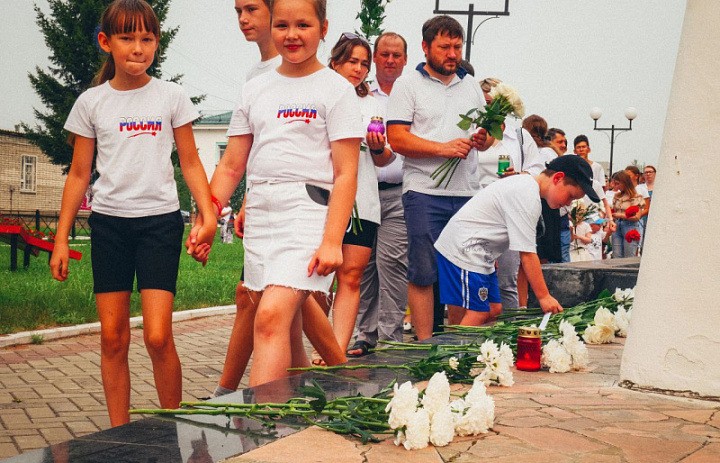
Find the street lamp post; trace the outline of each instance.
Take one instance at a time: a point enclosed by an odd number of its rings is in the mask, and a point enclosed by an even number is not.
[[[602,115],[601,108],[595,107],[590,111],[590,116],[594,121],[594,130],[599,131],[610,131],[610,152],[609,173],[610,177],[613,173],[613,159],[614,143],[616,138],[620,133],[632,130],[632,122],[637,116],[637,110],[633,107],[629,107],[625,109],[625,116],[629,122],[629,126],[625,128],[617,128],[614,124],[607,128],[597,127],[598,121]]]
[[[475,11],[475,7],[474,3],[469,4],[467,11],[459,10],[444,10],[440,9],[440,0],[436,0],[435,5],[434,14],[456,15],[466,15],[468,18],[465,60],[470,61],[471,51],[471,45],[473,42],[474,33],[473,26],[475,16],[491,16],[480,23],[476,28],[477,30],[486,20],[497,18],[500,16],[509,16],[509,0],[505,0],[504,11]]]

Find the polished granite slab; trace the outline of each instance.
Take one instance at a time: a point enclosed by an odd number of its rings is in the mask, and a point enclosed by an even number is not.
[[[287,418],[276,422],[276,426],[271,429],[254,420],[226,416],[186,415],[175,417],[151,417],[41,449],[22,454],[2,461],[6,463],[59,463],[72,462],[93,463],[98,462],[187,463],[195,462],[212,463],[244,453],[306,428],[307,424],[293,418]],[[291,398],[299,396],[298,390],[314,379],[326,392],[328,398],[359,394],[370,396],[377,393],[395,380],[403,382],[411,379],[407,376],[388,369],[362,370],[303,373],[254,388],[239,391],[211,401],[222,403],[240,403],[285,402]],[[379,353],[353,360],[348,364],[401,364],[413,358],[423,356],[422,352],[396,351]],[[432,343],[462,344],[472,340],[465,336],[444,335],[430,339]]]

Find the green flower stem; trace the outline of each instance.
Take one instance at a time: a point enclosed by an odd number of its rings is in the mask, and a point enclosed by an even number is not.
[[[405,370],[409,368],[405,365],[395,365],[359,364],[357,365],[346,365],[324,366],[300,367],[292,368],[288,368],[287,371],[321,371],[344,370],[373,369],[382,369]]]

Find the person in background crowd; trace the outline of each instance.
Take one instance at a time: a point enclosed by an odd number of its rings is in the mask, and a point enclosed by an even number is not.
[[[347,351],[347,355],[355,357],[365,355],[379,340],[401,342],[403,334],[403,320],[407,303],[407,232],[402,202],[402,174],[403,156],[397,155],[395,160],[386,166],[375,169],[377,177],[381,211],[381,219],[369,261],[364,273],[360,288],[361,294],[354,345]],[[375,78],[370,85],[370,92],[386,113],[388,99],[395,82],[402,74],[407,61],[407,43],[403,37],[393,32],[385,32],[374,42],[373,61],[375,65]]]
[[[642,217],[645,217],[649,211],[651,200],[651,196],[647,187],[645,184],[640,183],[642,176],[638,167],[634,165],[630,165],[625,168],[625,171],[631,178],[636,191],[639,195],[643,197],[646,205],[643,211]]]
[[[636,255],[640,244],[641,234],[641,228],[639,223],[645,204],[644,199],[636,191],[631,178],[625,171],[619,171],[614,176],[614,180],[618,190],[613,199],[613,216],[616,220],[617,224],[617,228],[612,236],[613,258],[632,257]],[[636,209],[633,214],[631,208]]]
[[[561,252],[562,262],[570,262],[570,255],[569,253],[571,237],[570,222],[568,213],[570,208],[564,207],[559,208],[560,218],[560,230]],[[560,156],[567,154],[567,140],[565,132],[558,128],[550,128],[548,131],[548,136],[552,145],[557,149]]]
[[[611,231],[615,230],[616,225],[612,217],[611,207],[605,197],[603,187],[606,183],[606,178],[604,170],[600,164],[589,159],[590,148],[587,136],[581,134],[574,138],[574,153],[587,161],[590,165],[593,171],[593,177],[595,190],[598,196],[601,200],[601,213],[605,215],[608,219],[608,226]]]
[[[643,176],[645,181],[645,185],[649,195],[652,199],[652,193],[654,189],[654,186],[656,174],[656,168],[651,165],[646,165],[643,171]]]

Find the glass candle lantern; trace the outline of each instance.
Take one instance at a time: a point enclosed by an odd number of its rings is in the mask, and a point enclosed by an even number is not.
[[[534,327],[520,327],[518,331],[516,369],[526,371],[538,371],[541,367],[541,329]]]
[[[498,175],[501,176],[506,170],[506,169],[510,167],[510,157],[507,155],[502,155],[502,154],[498,156]]]
[[[385,129],[382,117],[376,116],[377,117],[372,117],[367,129],[368,132],[383,134],[385,133]]]

